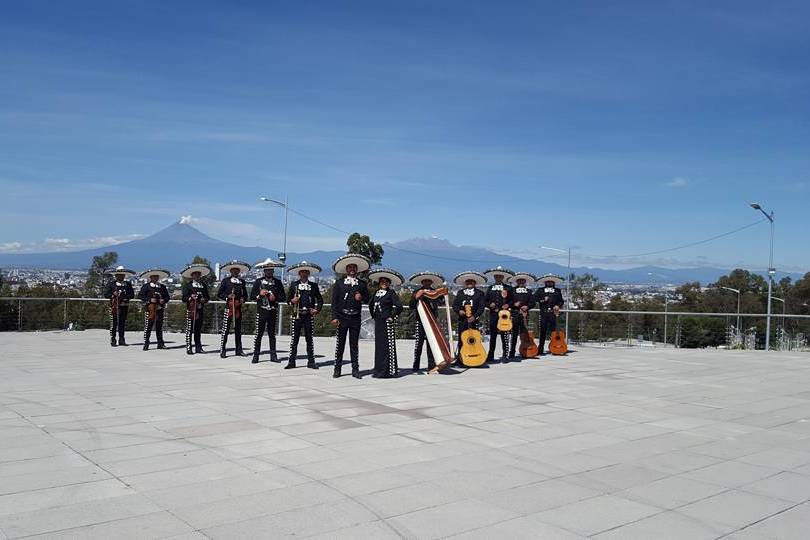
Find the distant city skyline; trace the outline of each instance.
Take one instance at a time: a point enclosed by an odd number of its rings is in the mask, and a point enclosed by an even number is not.
[[[748,225],[762,217],[747,206],[754,201],[776,214],[775,267],[792,272],[810,271],[807,206],[810,201],[810,38],[804,30],[810,6],[801,2],[766,5],[756,2],[680,7],[638,2],[603,5],[545,3],[412,2],[402,6],[376,3],[174,2],[56,4],[36,1],[9,4],[0,23],[4,80],[0,94],[0,253],[84,249],[147,236],[185,215],[202,231],[223,241],[279,249],[283,210],[259,201],[259,197],[290,198],[290,206],[329,225],[370,235],[379,243],[434,236],[511,255],[560,262],[562,258],[540,250],[540,244],[573,249],[573,264],[621,267],[642,265],[765,268],[768,255],[767,222],[702,246],[648,256],[625,257],[670,248]],[[345,247],[345,235],[291,214],[288,250],[298,252]]]

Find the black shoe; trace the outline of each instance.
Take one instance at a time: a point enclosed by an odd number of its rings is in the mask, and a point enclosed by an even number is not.
[[[352,377],[357,379],[361,379],[362,377],[360,373],[359,368],[353,368],[352,371]]]
[[[149,344],[144,344],[143,346],[143,350],[145,351],[149,350]]]
[[[435,364],[428,364],[427,369],[427,371],[431,371],[435,369],[436,368]]]
[[[276,354],[275,353],[271,353],[271,356],[270,361],[275,363],[279,363],[280,361]]]
[[[204,353],[204,351],[202,347],[200,346],[195,346],[194,352],[197,353]]]
[[[341,376],[341,370],[337,369],[336,368],[333,372],[333,378],[340,378]]]
[[[118,346],[128,346],[128,345],[123,339],[119,339]]]
[[[186,350],[186,354],[188,355],[192,355],[194,354],[193,350],[189,348],[189,349]]]
[[[287,365],[285,365],[284,369],[292,369],[296,368],[296,366],[295,362],[291,361],[292,362],[288,362]]]
[[[500,360],[501,363],[509,363],[510,361],[510,359],[506,357],[505,357]]]
[[[113,347],[117,347],[117,344],[115,340],[111,340],[110,345]]]
[[[237,349],[235,353],[236,356],[246,356],[243,351],[242,349]]]
[[[258,356],[254,355],[251,361],[252,364],[256,364],[259,363],[259,359]]]
[[[220,356],[220,358],[226,358],[226,353],[225,351],[221,351]]]
[[[307,368],[312,369],[319,369],[319,367],[314,361],[312,362],[308,362],[307,364]]]
[[[166,344],[161,343],[159,344],[158,344],[157,348],[160,349],[166,349],[168,348],[164,345]]]
[[[414,372],[418,372],[421,371],[420,368],[420,364],[416,363],[414,363],[412,367],[412,369]]]

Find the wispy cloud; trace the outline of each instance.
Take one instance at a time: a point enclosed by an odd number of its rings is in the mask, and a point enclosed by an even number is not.
[[[73,251],[114,245],[143,238],[144,234],[129,234],[125,235],[104,236],[80,239],[60,238],[47,238],[41,241],[33,242],[21,242],[17,241],[0,243],[0,253],[31,253],[61,251]]]
[[[689,186],[690,182],[687,178],[679,177],[675,177],[669,181],[664,183],[665,186],[671,188],[683,188]]]

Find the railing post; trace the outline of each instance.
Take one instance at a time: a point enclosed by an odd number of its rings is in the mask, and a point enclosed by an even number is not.
[[[278,314],[277,321],[276,336],[282,336],[283,327],[282,323],[284,314],[284,305],[279,303],[278,308]]]
[[[64,300],[63,313],[63,325],[62,329],[65,330],[67,329],[67,299]]]
[[[18,300],[18,331],[21,331],[22,327],[22,300]]]

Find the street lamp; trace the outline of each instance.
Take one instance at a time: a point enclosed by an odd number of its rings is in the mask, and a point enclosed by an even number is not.
[[[268,202],[283,207],[285,211],[283,237],[283,246],[282,253],[278,254],[280,262],[283,264],[283,279],[284,283],[287,283],[286,263],[287,257],[286,249],[287,247],[287,235],[288,213],[289,209],[288,202],[288,196],[285,195],[285,200],[283,202],[266,197],[261,197],[260,200],[264,202]]]
[[[775,269],[773,265],[774,224],[774,212],[768,213],[757,203],[751,203],[750,206],[754,209],[759,211],[770,221],[770,250],[768,272],[768,293],[767,310],[765,351],[770,350],[770,338],[771,316],[772,292],[772,287],[773,277],[775,274]]]
[[[571,246],[567,250],[546,246],[540,246],[540,248],[561,253],[568,253],[568,271],[565,282],[566,300],[567,308],[565,322],[565,332],[566,336],[569,336],[569,316],[571,307],[570,300],[570,287],[569,283],[571,278]]]
[[[724,286],[719,287],[721,288],[736,293],[738,297],[737,308],[737,321],[736,325],[739,332],[740,330],[740,312],[741,290]]]

